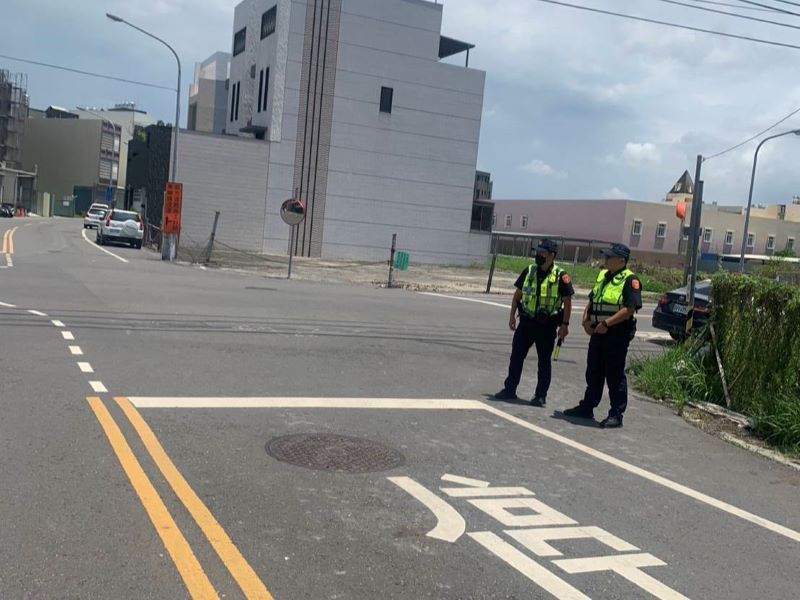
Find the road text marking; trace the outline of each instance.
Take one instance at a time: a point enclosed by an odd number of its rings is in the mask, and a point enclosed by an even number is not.
[[[128,263],[128,260],[100,246],[91,240],[87,236],[85,228],[82,232],[82,236],[85,241],[96,248],[109,255],[124,263]]]
[[[426,534],[429,537],[453,543],[463,535],[466,529],[466,523],[462,516],[451,506],[446,502],[409,477],[389,477],[388,480],[395,484],[421,503],[433,513],[437,520],[437,526]]]
[[[119,461],[179,572],[193,600],[218,600],[217,594],[190,546],[175,522],[157,491],[139,463],[121,431],[106,407],[99,398],[94,397],[87,400],[106,435]]]

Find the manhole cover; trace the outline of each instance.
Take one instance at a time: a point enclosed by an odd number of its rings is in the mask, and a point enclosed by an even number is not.
[[[303,433],[274,438],[266,444],[266,450],[269,455],[282,462],[317,470],[352,473],[365,473],[389,470],[405,463],[405,457],[399,452],[383,444],[366,439],[334,434],[318,433]]]

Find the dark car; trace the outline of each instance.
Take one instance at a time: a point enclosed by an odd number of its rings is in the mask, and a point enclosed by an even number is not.
[[[668,292],[660,298],[658,305],[653,313],[652,324],[655,328],[667,331],[673,339],[680,340],[686,338],[686,324],[689,312],[688,297],[688,288],[684,286]],[[711,297],[712,283],[710,279],[697,282],[695,289],[694,315],[692,327],[692,331],[696,331],[704,326],[707,320],[712,301]]]
[[[0,217],[8,218],[12,218],[14,215],[14,205],[7,203],[3,203],[0,207]]]

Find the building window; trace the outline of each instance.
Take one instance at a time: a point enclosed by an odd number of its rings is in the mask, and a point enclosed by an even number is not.
[[[259,82],[258,95],[257,112],[261,112],[262,110],[263,87],[264,81],[264,70],[262,69],[259,73]]]
[[[713,229],[709,228],[705,228],[703,234],[703,242],[707,243],[711,243],[713,238]]]
[[[632,235],[635,236],[640,236],[642,232],[642,224],[643,226],[642,220],[638,219],[634,219],[633,221],[632,230]]]
[[[387,113],[392,113],[393,95],[393,88],[385,87],[381,87],[380,104],[380,112]]]
[[[769,251],[773,251],[775,248],[775,236],[773,235],[769,235],[768,238],[766,248]]]
[[[794,251],[795,247],[795,238],[790,236],[787,240],[786,246],[786,250]]]
[[[506,215],[505,218],[505,226],[506,228],[510,228],[512,224],[512,215]]]
[[[235,89],[236,94],[235,103],[235,118],[234,120],[238,121],[239,117],[240,94],[241,82],[236,83],[236,91]]]
[[[656,238],[660,239],[664,239],[666,237],[666,233],[667,225],[665,222],[661,222],[657,224]]]
[[[526,215],[522,215],[520,221],[520,225],[522,229],[527,229],[528,225],[528,216]]]
[[[261,38],[262,40],[276,31],[276,23],[277,5],[262,14],[261,25]]]
[[[494,214],[492,216],[492,227],[494,227],[496,226],[497,216],[498,215]]]
[[[111,180],[116,182],[118,180],[119,164],[118,162],[114,161],[111,165]]]
[[[246,40],[246,27],[235,33],[234,37],[233,46],[233,56],[240,54],[245,50]]]
[[[725,245],[732,245],[734,241],[734,231],[730,230],[726,230],[725,241]]]
[[[264,73],[264,84],[263,101],[262,110],[265,111],[267,110],[268,102],[269,82],[270,76],[270,68],[268,67]]]
[[[233,122],[234,120],[235,111],[236,89],[236,84],[234,83],[232,88],[230,91],[231,104],[230,105],[230,121]]]
[[[755,244],[755,234],[753,233],[748,233],[747,236],[747,244],[746,244],[748,248],[753,248]]]

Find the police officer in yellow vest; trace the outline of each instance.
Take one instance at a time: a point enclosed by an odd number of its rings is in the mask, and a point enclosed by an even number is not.
[[[520,381],[524,362],[532,345],[536,345],[538,360],[538,374],[536,390],[530,405],[544,407],[551,380],[551,358],[557,337],[562,339],[567,336],[571,310],[571,298],[574,292],[570,276],[560,267],[554,264],[558,245],[552,240],[543,240],[538,246],[535,263],[522,271],[515,284],[517,289],[512,301],[509,327],[514,333],[508,376],[501,391],[494,395],[496,399],[504,400],[517,399],[516,391]]]
[[[606,269],[600,272],[583,314],[583,328],[590,337],[587,361],[586,379],[587,385],[584,397],[578,406],[564,411],[565,416],[593,419],[593,410],[600,404],[605,383],[608,385],[611,407],[607,418],[600,423],[601,428],[613,428],[622,427],[623,417],[627,404],[627,380],[625,372],[625,365],[628,347],[636,332],[635,312],[642,307],[640,279],[626,267],[630,256],[630,249],[622,244],[616,244],[602,252],[606,258]]]

